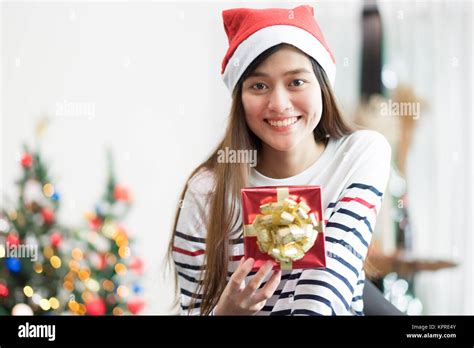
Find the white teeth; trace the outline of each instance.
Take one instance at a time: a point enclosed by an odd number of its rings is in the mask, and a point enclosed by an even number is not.
[[[297,122],[298,118],[296,117],[291,117],[289,118],[284,119],[286,120],[280,121],[268,120],[268,122],[271,126],[276,127],[288,126],[293,124]]]

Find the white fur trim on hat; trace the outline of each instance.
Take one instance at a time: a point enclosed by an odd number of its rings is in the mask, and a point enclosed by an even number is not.
[[[297,27],[288,25],[277,25],[264,28],[251,35],[238,46],[228,63],[222,76],[227,87],[232,92],[239,79],[251,62],[267,49],[282,43],[286,43],[296,47],[315,59],[321,66],[324,70],[331,84],[334,85],[336,71],[336,67],[329,53],[319,40],[307,31]]]

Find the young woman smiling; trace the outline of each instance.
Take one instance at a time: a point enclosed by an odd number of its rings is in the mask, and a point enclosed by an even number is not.
[[[177,271],[176,282],[180,289],[180,306],[183,314],[220,315],[363,315],[362,291],[365,279],[363,265],[389,174],[390,148],[384,136],[372,131],[353,131],[343,120],[332,91],[335,72],[334,58],[314,18],[313,7],[301,6],[292,9],[231,9],[223,12],[224,25],[229,41],[229,48],[222,64],[223,80],[233,95],[229,121],[224,137],[210,157],[193,171],[182,193],[182,204],[176,216],[169,252]],[[243,259],[243,229],[240,208],[240,191],[245,186],[318,185],[322,186],[326,238],[327,268],[272,272],[270,262],[255,272],[251,272],[254,259]],[[226,148],[257,151],[257,164],[254,168],[247,163],[220,163],[217,159],[218,150]]]

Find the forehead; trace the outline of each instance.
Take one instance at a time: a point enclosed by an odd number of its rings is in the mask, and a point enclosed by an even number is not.
[[[284,74],[288,72],[312,73],[312,65],[310,59],[302,52],[298,49],[291,46],[287,46],[285,45],[269,56],[261,63],[257,67],[249,76],[258,76],[271,75],[269,76]]]
[[[299,68],[312,68],[311,62],[307,56],[303,52],[296,48],[292,46],[285,45],[264,60],[255,70],[266,70],[278,68],[298,69]]]

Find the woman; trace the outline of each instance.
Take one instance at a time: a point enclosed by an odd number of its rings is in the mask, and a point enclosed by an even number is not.
[[[169,250],[176,268],[183,314],[248,315],[310,315],[363,314],[362,290],[365,281],[363,264],[389,174],[390,148],[384,137],[373,131],[353,131],[344,122],[338,109],[331,87],[335,74],[334,58],[314,18],[313,7],[300,6],[293,9],[231,9],[223,12],[224,25],[229,41],[229,48],[222,64],[223,79],[232,94],[232,104],[228,126],[224,137],[211,156],[192,173],[184,189]],[[285,186],[290,185],[320,185],[323,190],[323,205],[325,209],[327,268],[272,272],[270,264],[263,265],[257,272],[251,272],[254,259],[243,260],[242,222],[240,208],[240,189],[249,186]],[[218,151],[226,148],[235,150],[258,151],[256,168],[249,163],[231,163],[219,160]]]

